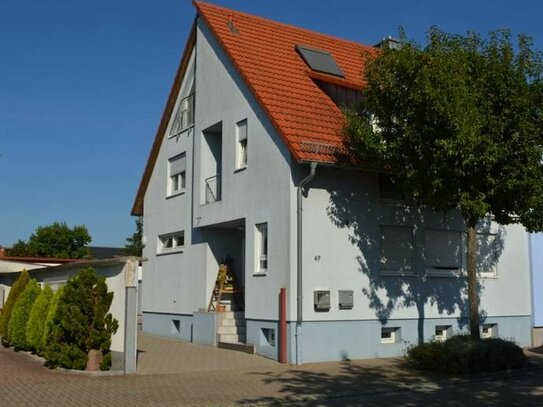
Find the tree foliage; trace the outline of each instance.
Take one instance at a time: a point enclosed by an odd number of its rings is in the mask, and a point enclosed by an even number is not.
[[[132,256],[141,257],[142,255],[144,245],[142,241],[143,235],[143,220],[141,216],[136,219],[136,230],[131,237],[125,239],[127,242],[125,246],[125,250],[128,255]]]
[[[29,316],[26,326],[26,340],[29,349],[40,354],[45,346],[44,338],[44,333],[47,316],[53,294],[52,290],[49,286],[45,286],[35,301]]]
[[[24,269],[17,280],[10,289],[8,297],[0,314],[0,336],[3,342],[7,342],[9,322],[11,318],[13,309],[19,297],[23,292],[30,279],[29,273]]]
[[[475,262],[476,244],[475,228],[478,220],[491,213],[499,224],[522,223],[530,232],[543,230],[543,64],[540,52],[533,50],[532,39],[522,34],[514,44],[507,30],[494,31],[485,38],[473,33],[463,36],[445,33],[433,27],[428,33],[426,47],[404,40],[401,49],[385,49],[376,58],[367,58],[365,100],[358,112],[347,111],[346,131],[353,154],[360,163],[389,173],[394,183],[417,203],[441,211],[459,209],[465,221],[468,233],[468,289],[470,300],[470,326],[473,337],[479,337]]]
[[[28,256],[58,258],[84,258],[90,254],[86,246],[90,243],[92,239],[86,227],[81,225],[70,228],[65,222],[56,222],[50,225],[38,227],[26,243],[20,239],[7,253],[11,256]]]
[[[108,354],[111,343],[111,336],[118,330],[118,323],[108,311],[113,299],[113,292],[107,292],[107,286],[104,277],[99,277],[91,267],[80,271],[78,275],[69,279],[64,286],[62,295],[59,297],[56,311],[49,326],[45,356],[50,366],[60,366],[73,369],[85,369],[89,350],[101,350],[104,356]]]
[[[54,322],[54,318],[57,312],[58,306],[59,301],[63,294],[64,290],[64,286],[61,286],[53,295],[50,302],[48,311],[45,319],[45,323],[43,335],[42,342],[46,345],[51,342],[52,338],[50,336]]]
[[[34,304],[41,291],[39,284],[34,279],[30,279],[24,290],[15,304],[9,324],[8,329],[8,339],[10,344],[16,348],[26,350],[30,349],[29,348],[26,335],[26,327],[28,319]]]

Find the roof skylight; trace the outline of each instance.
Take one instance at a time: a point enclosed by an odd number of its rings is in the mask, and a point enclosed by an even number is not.
[[[327,52],[322,50],[300,45],[296,45],[295,49],[299,53],[306,64],[314,71],[324,73],[341,77],[345,77],[342,71],[336,62],[331,55]]]

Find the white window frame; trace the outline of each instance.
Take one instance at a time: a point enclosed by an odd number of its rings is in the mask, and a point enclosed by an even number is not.
[[[400,276],[414,276],[415,274],[414,256],[415,252],[414,228],[411,226],[388,224],[379,225],[379,270],[381,275]],[[386,266],[383,262],[384,257],[383,248],[384,232],[387,230],[397,229],[399,230],[403,229],[408,239],[405,243],[409,246],[409,255],[405,257],[405,262],[408,268],[392,269],[384,266]]]
[[[497,324],[493,323],[489,323],[487,324],[483,324],[481,327],[481,337],[482,339],[495,338],[497,337]]]
[[[255,225],[255,269],[254,274],[259,275],[264,275],[268,273],[269,267],[269,242],[268,223],[264,222]],[[262,267],[263,263],[265,263],[265,267]]]
[[[424,230],[424,252],[426,275],[432,277],[457,277],[465,274],[466,234],[458,230],[438,229],[433,229],[429,228]],[[430,261],[427,257],[427,250],[428,252],[427,243],[428,235],[432,233],[442,233],[455,234],[459,242],[458,251],[459,249],[458,257],[456,263],[444,264],[438,264]]]
[[[173,157],[168,160],[168,178],[167,195],[168,197],[178,195],[184,193],[186,189],[186,153],[183,153]],[[177,160],[183,160],[182,170],[171,170]]]
[[[248,152],[247,148],[248,144],[248,123],[247,118],[236,123],[236,167],[235,165],[236,170],[241,170],[247,167],[248,156]]]
[[[175,114],[172,116],[172,120],[169,132],[169,138],[177,136],[193,126],[194,124],[194,84],[193,84],[189,93],[185,97],[180,98],[175,110]]]
[[[167,254],[171,253],[184,252],[185,240],[184,231],[175,232],[161,235],[158,236],[157,249],[157,254]]]
[[[380,340],[382,344],[391,344],[398,343],[400,340],[400,328],[398,327],[382,327],[381,330],[381,338]]]
[[[450,325],[436,325],[435,328],[434,335],[434,339],[437,341],[444,341],[451,337],[452,335],[452,326]]]

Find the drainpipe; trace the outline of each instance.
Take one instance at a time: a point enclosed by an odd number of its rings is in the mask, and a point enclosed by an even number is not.
[[[303,280],[302,275],[302,239],[303,235],[302,230],[302,218],[303,188],[312,181],[315,175],[317,166],[317,162],[310,162],[310,171],[309,175],[300,181],[297,190],[297,309],[296,332],[296,365],[302,365],[301,352],[301,331],[303,316],[302,312],[303,310],[302,304],[303,294],[302,284]]]

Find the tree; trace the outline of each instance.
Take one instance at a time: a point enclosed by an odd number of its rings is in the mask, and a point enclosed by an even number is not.
[[[132,256],[141,257],[142,255],[144,245],[142,240],[143,236],[143,221],[142,217],[138,217],[135,222],[136,222],[136,230],[131,237],[125,239],[127,242],[125,246],[125,250],[127,254]]]
[[[385,49],[376,56],[367,58],[365,100],[359,110],[346,110],[347,122],[345,130],[353,156],[363,165],[373,167],[390,174],[392,181],[418,204],[440,211],[459,210],[467,228],[468,290],[471,336],[479,339],[479,311],[476,269],[476,226],[479,220],[491,213],[499,224],[521,223],[530,231],[541,231],[543,227],[543,64],[540,52],[533,50],[532,40],[524,35],[519,36],[517,45],[512,43],[508,30],[492,31],[486,39],[472,32],[465,36],[448,34],[433,27],[428,33],[426,47],[404,40],[401,49]]]
[[[63,222],[56,222],[50,225],[37,227],[36,231],[31,235],[27,243],[20,239],[7,253],[12,256],[27,256],[40,257],[63,258],[84,258],[89,255],[87,246],[92,240],[86,227],[81,225],[70,228]]]
[[[51,287],[45,286],[41,291],[35,302],[29,315],[26,327],[26,339],[29,349],[34,351],[39,354],[41,353],[45,345],[44,336],[45,325],[49,308],[53,294]]]
[[[9,322],[11,318],[13,309],[19,297],[23,292],[30,279],[29,273],[24,269],[17,280],[10,289],[8,297],[0,314],[0,336],[2,339],[3,343],[7,343],[8,332]]]
[[[64,286],[62,294],[58,300],[56,311],[49,326],[45,355],[49,365],[75,369],[84,369],[86,365],[89,351],[94,350],[99,350],[105,358],[108,358],[111,341],[111,336],[118,330],[118,323],[108,311],[113,299],[113,293],[107,291],[107,285],[104,277],[99,277],[92,268],[80,270],[77,276],[71,277]]]
[[[8,339],[10,344],[16,348],[25,350],[29,349],[26,334],[26,325],[34,303],[42,290],[35,279],[30,279],[30,280],[14,306],[11,318],[9,322],[8,331]]]

